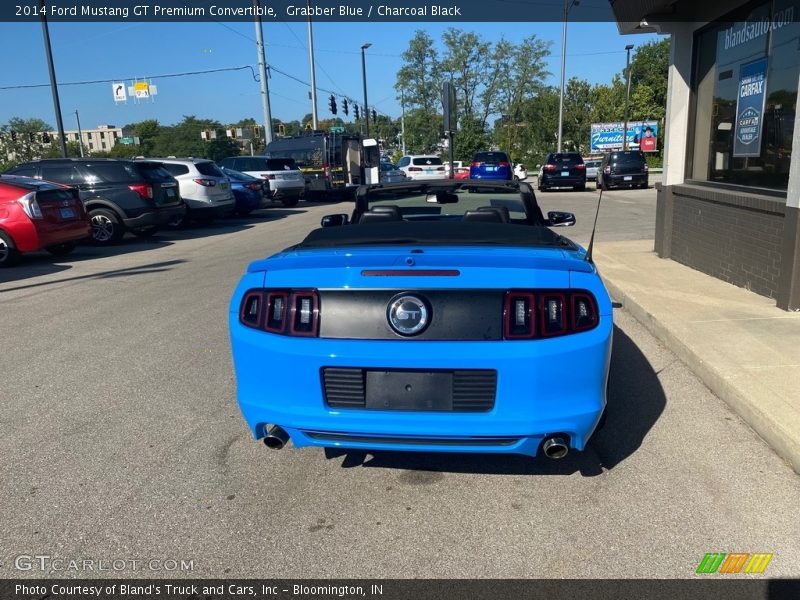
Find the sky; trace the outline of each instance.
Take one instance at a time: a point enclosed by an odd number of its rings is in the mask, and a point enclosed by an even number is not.
[[[225,125],[249,117],[263,122],[259,83],[253,77],[259,71],[253,22],[70,23],[50,22],[49,27],[65,130],[76,129],[76,109],[84,130],[104,123],[118,126],[153,118],[165,125],[175,124],[186,115],[216,119]],[[341,96],[353,97],[361,106],[363,97],[360,46],[371,43],[366,59],[369,104],[381,114],[399,118],[401,108],[394,87],[396,73],[402,65],[401,56],[417,29],[426,30],[435,41],[449,25],[478,33],[489,42],[504,38],[517,43],[532,34],[551,43],[548,84],[559,85],[562,23],[313,23],[319,119],[331,117],[327,102],[331,91],[336,93],[341,117]],[[287,121],[298,119],[311,112],[306,23],[275,21],[263,24],[267,62],[289,76],[273,71],[269,82],[272,117]],[[615,22],[575,22],[568,25],[566,76],[586,79],[593,83],[607,83],[625,67],[625,44],[640,45],[660,38],[654,34],[619,36]],[[4,23],[0,23],[0,56],[5,57],[0,74],[0,88],[49,83],[41,24],[37,23]],[[0,90],[0,125],[13,117],[40,118],[55,128],[56,121],[50,86],[36,88]],[[64,85],[71,82],[118,79],[131,85],[133,78],[150,78],[159,90],[152,100],[114,104],[111,83]],[[252,68],[161,79],[161,75],[248,66]]]

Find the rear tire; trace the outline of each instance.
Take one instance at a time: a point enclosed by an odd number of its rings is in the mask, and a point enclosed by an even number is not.
[[[254,209],[240,209],[235,212],[238,216],[243,218],[249,216],[250,214]]]
[[[51,254],[55,256],[64,256],[68,255],[73,252],[76,247],[76,242],[66,242],[64,243],[58,244],[46,247],[45,250]]]
[[[89,209],[89,215],[92,225],[92,229],[91,238],[93,243],[100,246],[105,246],[117,243],[124,236],[124,227],[116,213],[111,210],[103,208]]]
[[[9,267],[15,265],[19,260],[20,254],[10,237],[0,230],[0,268]]]
[[[299,202],[299,198],[294,197],[296,198],[286,198],[281,200],[283,206],[287,208],[289,208],[297,206]]]
[[[586,187],[585,183],[577,186],[575,188],[576,191],[585,191]]]

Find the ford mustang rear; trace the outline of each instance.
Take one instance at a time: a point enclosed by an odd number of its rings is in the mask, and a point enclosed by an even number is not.
[[[551,213],[544,219],[529,186],[445,182],[360,188],[353,214],[329,217],[301,243],[274,256],[250,264],[230,303],[230,327],[239,405],[254,437],[277,449],[291,439],[296,447],[313,446],[369,450],[400,450],[565,455],[569,449],[583,450],[605,409],[613,323],[611,303],[596,270],[583,249],[548,227],[575,222],[569,213]]]

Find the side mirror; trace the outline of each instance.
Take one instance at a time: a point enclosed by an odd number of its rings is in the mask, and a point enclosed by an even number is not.
[[[548,214],[548,226],[557,227],[565,227],[574,226],[576,222],[575,214],[569,212],[555,211],[550,211]]]
[[[325,228],[329,227],[333,227],[347,225],[349,222],[349,218],[347,214],[333,214],[324,216],[321,220],[321,227]]]

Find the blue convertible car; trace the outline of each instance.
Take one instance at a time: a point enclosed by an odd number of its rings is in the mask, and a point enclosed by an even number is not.
[[[230,329],[240,408],[253,434],[272,448],[282,448],[290,438],[296,447],[313,446],[351,449],[538,454],[560,459],[571,449],[582,450],[604,415],[613,328],[611,302],[596,269],[584,249],[550,228],[574,224],[572,213],[550,212],[545,218],[529,184],[446,180],[360,187],[352,215],[330,215],[300,243],[273,256],[250,264],[230,303]]]

